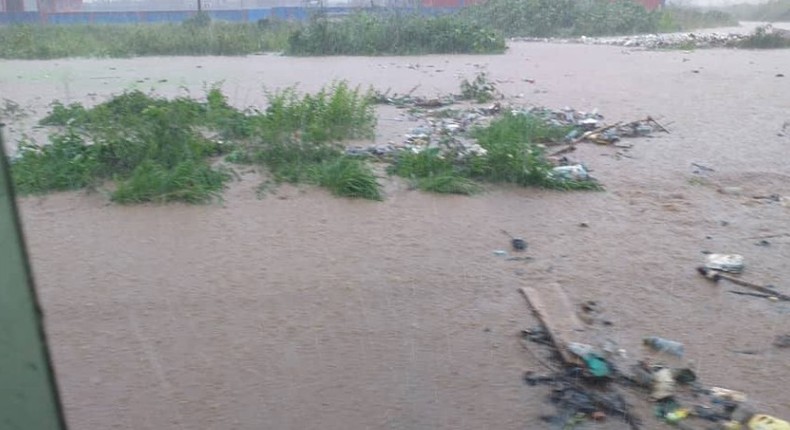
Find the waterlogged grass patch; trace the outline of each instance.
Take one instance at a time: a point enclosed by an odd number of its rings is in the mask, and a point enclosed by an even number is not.
[[[12,163],[12,172],[21,193],[37,193],[84,188],[112,180],[118,185],[111,198],[120,203],[163,202],[180,201],[200,204],[218,198],[231,176],[228,171],[210,166],[213,158],[223,156],[230,162],[262,164],[278,182],[309,183],[325,187],[337,195],[379,200],[381,196],[373,171],[364,161],[346,159],[338,142],[348,139],[373,136],[376,121],[371,95],[338,81],[314,94],[299,95],[293,88],[270,94],[266,110],[253,109],[241,111],[231,106],[217,84],[208,89],[205,100],[197,100],[185,97],[166,99],[135,91],[127,92],[89,109],[79,104],[53,103],[51,113],[41,120],[41,125],[60,126],[66,130],[52,136],[49,146],[24,143]],[[208,134],[216,135],[224,140],[207,139]]]
[[[163,203],[177,201],[189,203],[204,203],[220,197],[221,192],[230,178],[230,173],[224,171],[211,168],[207,163],[194,160],[187,160],[180,162],[171,168],[162,165],[150,160],[145,160],[133,170],[129,178],[119,183],[118,187],[111,197],[113,201],[124,204],[151,202]]]
[[[181,97],[166,99],[135,91],[124,93],[91,108],[78,104],[65,105],[54,103],[50,114],[41,120],[42,124],[60,127],[61,131],[53,135],[48,146],[24,141],[12,163],[12,173],[20,193],[41,193],[98,186],[107,181],[116,183],[110,198],[117,203],[170,202],[205,203],[219,198],[233,172],[215,161],[222,157],[226,163],[258,164],[271,174],[266,184],[288,183],[317,185],[338,196],[382,200],[382,193],[376,174],[367,160],[347,155],[342,142],[351,139],[373,137],[376,122],[373,93],[349,87],[345,82],[337,82],[313,94],[300,94],[293,87],[268,94],[268,107],[239,110],[230,105],[218,85],[210,86],[203,100]],[[463,137],[477,140],[476,151],[467,151],[463,145],[449,151],[432,148],[417,152],[399,151],[388,169],[389,173],[410,179],[419,189],[432,192],[469,195],[483,191],[482,183],[504,183],[560,189],[600,189],[595,181],[574,181],[554,174],[540,144],[560,142],[570,130],[529,114],[505,113],[481,128],[474,129]],[[486,80],[483,75],[468,85],[487,91]]]
[[[357,159],[344,156],[322,164],[317,172],[317,183],[323,187],[327,188],[335,195],[344,197],[361,198],[373,200],[382,200],[380,186],[375,175],[370,167],[364,161]]]

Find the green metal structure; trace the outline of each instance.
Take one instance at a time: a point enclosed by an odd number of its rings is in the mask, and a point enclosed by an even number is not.
[[[41,312],[34,289],[14,196],[9,168],[2,137],[2,125],[0,125],[0,430],[65,430],[66,426],[60,403],[54,375],[48,353]]]

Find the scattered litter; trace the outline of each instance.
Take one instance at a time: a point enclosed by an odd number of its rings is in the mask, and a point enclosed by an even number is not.
[[[557,166],[552,169],[551,175],[555,178],[566,180],[581,181],[585,181],[591,179],[587,170],[584,165],[578,164],[575,165]]]
[[[714,169],[704,165],[697,163],[691,163],[692,167],[696,168],[694,172],[692,173],[699,174],[704,174],[716,172],[715,171]]]
[[[743,189],[739,187],[723,187],[718,189],[718,192],[722,194],[735,196],[739,196],[743,194]]]
[[[549,363],[524,343],[525,349],[552,373],[540,375],[530,370],[524,374],[524,381],[531,386],[542,384],[553,387],[549,399],[557,408],[556,415],[540,417],[554,428],[574,428],[587,420],[600,421],[609,417],[621,419],[633,430],[643,428],[641,419],[630,411],[631,407],[617,389],[617,385],[626,387],[636,394],[642,393],[646,401],[654,402],[655,417],[662,422],[685,429],[698,428],[714,428],[709,425],[697,425],[691,420],[715,422],[715,428],[749,430],[790,430],[786,421],[760,414],[744,393],[720,387],[704,388],[691,368],[674,368],[649,360],[641,360],[634,364],[617,368],[617,357],[610,353],[618,347],[614,342],[606,342],[602,353],[590,341],[593,333],[578,326],[574,321],[574,314],[561,288],[555,283],[538,288],[524,288],[520,290],[526,299],[529,307],[541,324],[538,328],[524,331],[524,339],[547,346],[555,352],[552,356],[560,365]],[[656,350],[672,353],[679,357],[683,355],[683,345],[677,342],[649,335],[642,340]],[[598,312],[598,306],[594,300],[578,305],[582,314]],[[790,335],[784,335],[782,342],[790,343]]]
[[[511,238],[511,245],[514,250],[518,251],[522,251],[526,250],[528,245],[526,241],[522,238],[516,237],[510,234],[507,231],[503,230],[501,231],[506,235]]]
[[[526,256],[521,256],[517,257],[509,257],[505,260],[510,261],[531,261],[535,258],[527,256]]]
[[[494,250],[493,253],[496,256],[506,256],[508,255],[507,251],[503,250]]]
[[[552,42],[595,45],[607,45],[651,49],[663,49],[692,47],[699,48],[722,47],[737,47],[742,40],[746,39],[749,35],[734,33],[711,32],[699,33],[682,33],[650,34],[618,37],[588,37],[582,36],[578,38],[564,39],[526,37],[514,39],[522,41],[543,42]]]
[[[705,267],[709,269],[733,273],[741,273],[744,268],[744,260],[741,255],[733,254],[709,254],[706,259]]]
[[[790,301],[790,295],[783,294],[770,285],[760,285],[748,281],[716,271],[704,266],[699,266],[697,269],[698,273],[710,280],[716,283],[723,279],[735,284],[742,286],[766,295],[769,300],[774,301]]]
[[[643,339],[643,343],[656,351],[667,353],[681,358],[684,354],[684,345],[679,342],[670,340],[655,336],[649,336],[644,338]]]
[[[744,393],[737,391],[719,387],[713,387],[709,390],[711,395],[711,396],[717,399],[740,403],[747,402],[747,397]]]

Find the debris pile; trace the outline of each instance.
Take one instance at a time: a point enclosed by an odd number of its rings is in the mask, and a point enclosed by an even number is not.
[[[364,155],[389,159],[399,151],[406,150],[418,153],[427,149],[438,149],[442,155],[461,159],[471,156],[486,155],[486,150],[476,143],[469,132],[478,127],[484,127],[493,119],[505,112],[515,115],[527,115],[542,119],[549,125],[568,128],[568,134],[561,141],[540,143],[543,147],[563,145],[567,146],[549,155],[560,155],[574,150],[576,144],[585,141],[601,144],[614,144],[623,138],[648,136],[657,131],[669,133],[667,129],[651,117],[626,123],[622,122],[606,125],[603,116],[596,110],[586,112],[567,107],[557,110],[540,107],[528,107],[506,106],[499,102],[486,106],[449,107],[462,97],[452,95],[430,98],[407,95],[391,95],[379,93],[374,98],[376,102],[395,106],[401,109],[407,109],[407,119],[419,121],[419,125],[410,129],[400,142],[391,141],[386,144],[375,144],[367,146],[354,146],[347,148],[348,155]],[[586,180],[590,177],[585,167],[580,165],[566,166],[567,162],[557,161],[560,167],[552,173],[558,176],[578,180]]]
[[[559,285],[551,284],[538,289],[525,287],[521,289],[529,307],[540,323],[538,327],[522,331],[524,347],[549,373],[525,372],[524,380],[529,386],[546,385],[552,387],[548,399],[556,408],[555,415],[540,417],[554,428],[574,428],[586,421],[620,420],[634,430],[644,428],[643,419],[632,412],[629,402],[637,396],[652,404],[655,418],[670,425],[685,429],[706,428],[748,430],[790,430],[790,423],[759,412],[744,393],[720,387],[704,387],[693,370],[682,365],[675,366],[684,355],[684,346],[680,342],[655,336],[648,336],[643,339],[646,357],[631,364],[626,361],[629,355],[610,340],[594,344],[601,336],[601,327],[610,327],[613,323],[598,325],[603,311],[599,303],[589,301],[574,307]],[[774,346],[783,348],[790,344],[789,335],[776,336]],[[543,353],[530,346],[533,342],[542,345]]]
[[[736,47],[749,36],[739,33],[723,33],[719,32],[693,33],[646,34],[640,35],[617,37],[582,37],[566,39],[544,38],[518,38],[514,40],[537,42],[568,43],[595,45],[605,45],[653,49],[701,48]]]

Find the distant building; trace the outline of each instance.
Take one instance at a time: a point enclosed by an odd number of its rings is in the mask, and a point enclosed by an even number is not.
[[[666,0],[636,0],[640,3],[647,9],[650,10],[654,10],[665,5]]]
[[[35,12],[37,11],[46,13],[65,12],[74,12],[82,10],[83,4],[83,0],[0,0],[0,12]]]

